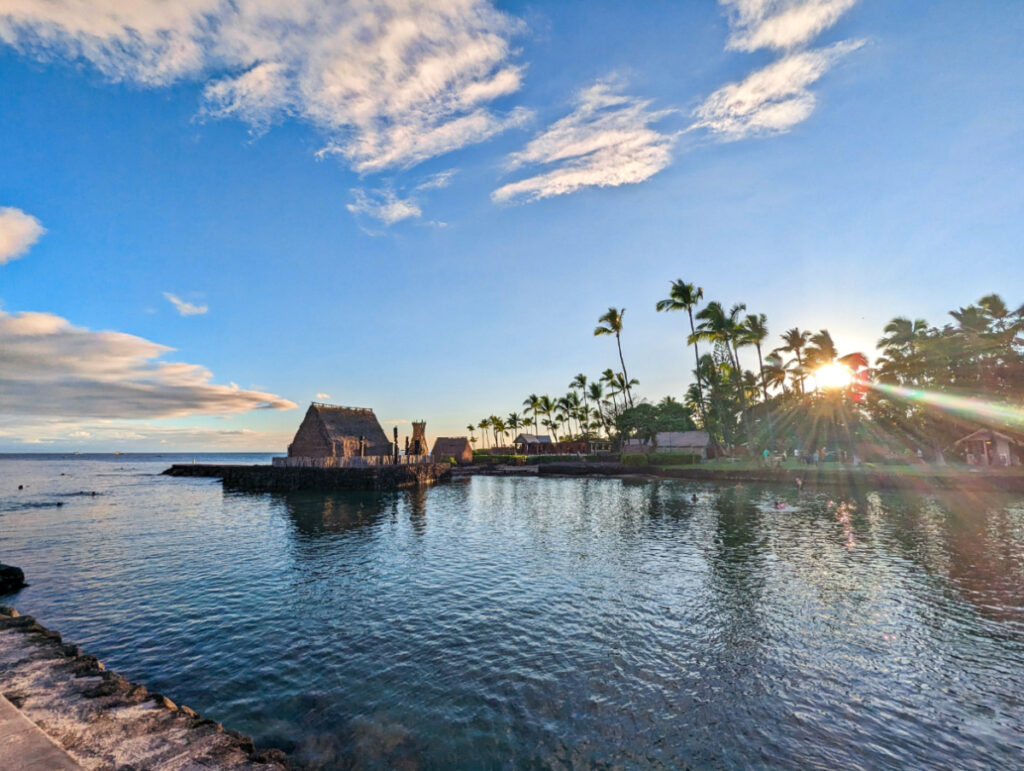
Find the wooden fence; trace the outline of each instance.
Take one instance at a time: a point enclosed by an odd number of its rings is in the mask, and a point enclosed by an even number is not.
[[[400,455],[396,460],[393,455],[386,456],[342,457],[276,457],[272,459],[272,466],[280,468],[361,468],[400,465],[418,465],[434,463],[430,455],[414,455],[410,456]]]

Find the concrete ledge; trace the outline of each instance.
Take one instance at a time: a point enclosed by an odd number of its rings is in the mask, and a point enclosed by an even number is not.
[[[8,771],[60,771],[82,769],[80,765],[37,726],[26,717],[2,695],[0,695],[0,767]]]

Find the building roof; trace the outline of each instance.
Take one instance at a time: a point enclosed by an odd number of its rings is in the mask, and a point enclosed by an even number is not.
[[[1013,444],[1022,444],[1022,440],[1006,434],[991,429],[981,428],[955,441],[954,444],[959,444],[971,441],[989,441],[996,437],[1004,439]]]
[[[332,445],[336,447],[357,444],[361,437],[365,439],[365,455],[381,455],[390,454],[392,445],[372,410],[368,408],[348,407],[313,402],[310,406],[289,449],[289,454],[303,454],[312,441],[314,447],[326,441],[328,453]]]
[[[541,436],[529,434],[521,434],[514,440],[513,444],[551,444],[552,440],[550,436],[545,435]]]
[[[438,437],[434,442],[432,453],[435,457],[442,456],[457,457],[463,453],[468,449],[472,452],[472,448],[467,437]]]
[[[660,432],[655,435],[655,443],[658,448],[702,448],[707,447],[710,443],[710,438],[707,432],[699,430],[690,430],[692,431],[674,432]]]

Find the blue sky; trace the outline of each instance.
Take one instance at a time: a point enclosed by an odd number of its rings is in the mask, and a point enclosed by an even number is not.
[[[591,336],[597,316],[611,305],[627,308],[622,346],[646,397],[681,396],[691,376],[680,316],[653,312],[675,277],[704,286],[706,297],[767,314],[773,336],[792,326],[830,329],[843,351],[870,350],[886,320],[901,313],[943,324],[945,312],[995,290],[1016,306],[1024,280],[1022,39],[1024,6],[1015,2],[879,2],[875,0],[742,0],[645,4],[609,2],[504,3],[446,0],[425,11],[403,1],[262,3],[260,16],[215,0],[192,0],[170,15],[152,1],[26,2],[0,11],[0,252],[0,450],[284,449],[306,403],[316,398],[375,408],[383,422],[427,418],[429,435],[463,433],[467,422],[517,409],[528,392],[561,394],[577,371],[593,375],[616,363],[614,341]]]

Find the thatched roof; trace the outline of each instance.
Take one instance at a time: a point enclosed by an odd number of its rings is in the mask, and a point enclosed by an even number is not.
[[[699,430],[690,430],[692,431],[674,432],[658,432],[655,436],[655,444],[659,449],[672,448],[704,448],[708,446],[710,442],[710,438],[707,432]]]
[[[289,456],[358,456],[360,438],[364,439],[364,454],[368,456],[392,454],[393,446],[383,430],[372,409],[347,407],[312,402],[289,448]]]
[[[541,436],[528,434],[521,434],[514,440],[513,444],[551,444],[552,440],[550,436],[545,435]]]
[[[472,453],[472,448],[467,437],[439,437],[434,442],[432,454],[435,459],[440,458],[446,459],[452,457],[459,459],[467,452]]]

